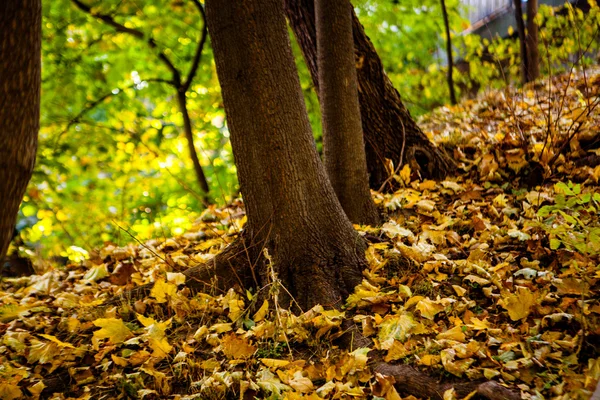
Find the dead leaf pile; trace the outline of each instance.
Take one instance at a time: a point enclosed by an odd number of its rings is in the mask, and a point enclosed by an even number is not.
[[[496,380],[520,391],[525,399],[589,399],[600,376],[600,191],[597,185],[600,167],[593,164],[600,147],[600,115],[593,104],[600,102],[600,74],[589,71],[558,76],[519,91],[492,92],[479,99],[436,111],[422,125],[440,145],[451,147],[462,173],[455,178],[439,182],[422,180],[406,166],[396,180],[405,187],[392,194],[375,193],[376,201],[389,217],[381,227],[356,227],[371,242],[367,252],[369,268],[342,310],[327,310],[319,305],[297,316],[275,306],[274,297],[233,290],[192,295],[185,285],[184,269],[204,263],[234,240],[245,220],[241,201],[219,210],[213,206],[205,212],[192,230],[183,236],[120,247],[108,244],[83,263],[50,269],[41,275],[3,280],[0,289],[0,398],[107,398],[238,399],[402,398],[388,379],[371,371],[367,353],[378,349],[388,363],[409,363],[442,380]],[[335,345],[345,319],[353,319],[373,346],[340,351]],[[150,281],[155,283],[147,298],[111,307],[100,307],[107,299]],[[529,179],[536,169],[541,169],[536,183]]]

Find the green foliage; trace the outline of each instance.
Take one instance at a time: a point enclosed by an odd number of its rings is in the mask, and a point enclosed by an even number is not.
[[[110,26],[78,9],[68,0],[44,2],[42,122],[37,168],[21,211],[20,228],[26,241],[43,243],[49,253],[66,255],[61,242],[92,249],[106,241],[129,242],[132,237],[122,232],[121,226],[140,239],[180,234],[191,225],[192,219],[203,207],[183,132],[183,123],[173,86],[151,80],[171,78],[171,73],[159,59],[157,51],[163,51],[185,78],[190,68],[202,28],[200,15],[191,2],[148,0],[143,5],[119,1],[104,1],[91,12],[112,15],[117,22],[143,32],[144,39],[117,32]],[[210,184],[214,201],[227,202],[238,192],[235,171],[210,46],[205,46],[201,63],[188,96],[188,106],[193,123],[198,154]],[[158,43],[154,50],[146,42],[151,36]]]
[[[440,0],[412,0],[390,1],[362,0],[353,2],[357,10],[357,14],[367,34],[372,41],[380,56],[388,75],[413,113],[419,115],[435,107],[449,102],[449,91],[445,81],[446,68],[442,66],[445,55],[445,39],[443,35],[444,26]],[[448,0],[446,4],[449,15],[451,30],[456,33],[468,28],[468,22],[461,17],[463,9],[458,0]]]
[[[80,257],[80,248],[91,249],[108,241],[124,244],[134,236],[142,240],[152,237],[169,237],[184,232],[204,207],[183,134],[183,121],[173,87],[163,82],[172,78],[172,72],[158,56],[162,51],[185,78],[190,70],[204,22],[193,3],[179,0],[148,0],[141,3],[129,0],[81,1],[92,6],[91,13],[109,15],[118,23],[142,33],[143,38],[117,32],[115,28],[79,9],[72,0],[44,1],[42,117],[37,167],[21,210],[18,226],[25,240],[47,254]],[[388,74],[413,114],[417,115],[449,102],[444,50],[443,23],[439,0],[410,0],[396,1],[358,0],[354,3],[358,15],[381,58]],[[187,98],[199,158],[209,182],[212,201],[222,205],[237,195],[239,189],[210,44],[208,40]],[[500,86],[519,78],[519,51],[516,39],[496,39],[490,41],[471,34],[457,34],[469,28],[458,0],[447,0],[456,59],[462,58],[469,66],[469,73],[455,71],[458,93]],[[597,40],[600,10],[592,1],[592,10],[586,15],[569,6],[560,17],[552,8],[541,6],[537,20],[540,27],[540,51],[543,72],[552,74],[571,67],[575,61],[588,65],[600,45]],[[297,45],[292,40],[307,108],[319,149],[321,132],[319,105],[310,76]],[[151,38],[156,44],[155,49],[147,43]]]
[[[580,184],[558,182],[554,187],[557,194],[552,205],[545,205],[538,210],[537,216],[543,220],[540,225],[548,234],[550,242],[550,249],[557,250],[561,245],[570,250],[575,250],[583,254],[592,255],[600,254],[600,226],[596,217],[600,203],[600,192],[583,192]]]

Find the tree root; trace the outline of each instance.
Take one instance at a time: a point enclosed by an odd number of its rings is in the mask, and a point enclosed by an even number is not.
[[[373,372],[394,378],[396,389],[400,392],[420,398],[429,399],[443,400],[444,392],[453,388],[458,398],[463,398],[473,392],[484,398],[491,400],[517,400],[522,398],[520,394],[494,381],[472,381],[448,383],[442,383],[433,377],[409,365],[392,364],[383,361],[383,352],[376,350],[369,352],[370,364]],[[355,323],[348,319],[341,324],[346,333],[339,338],[339,345],[349,350],[360,347],[369,347],[374,343],[368,338],[364,337]]]
[[[229,288],[237,286],[245,287],[248,283],[253,271],[252,262],[249,256],[244,238],[240,237],[209,261],[200,265],[189,268],[182,272],[187,277],[186,286],[194,292],[213,293],[217,291],[226,292]],[[142,299],[150,295],[154,283],[150,283],[127,290],[120,294],[109,299],[103,303],[102,307],[113,306],[126,303],[130,304],[134,301]]]
[[[420,398],[426,398],[439,400],[443,400],[445,391],[453,389],[458,397],[462,398],[474,392],[481,396],[490,400],[516,400],[521,399],[521,395],[495,381],[487,381],[483,382],[479,381],[454,383],[441,383],[432,377],[421,372],[409,365],[396,365],[383,362],[377,364],[373,367],[373,371],[394,378],[396,389],[404,393]]]

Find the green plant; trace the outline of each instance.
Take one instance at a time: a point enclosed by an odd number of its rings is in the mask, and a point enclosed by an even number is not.
[[[595,255],[600,254],[600,224],[597,218],[598,207],[600,206],[600,192],[582,192],[582,186],[578,184],[558,182],[555,186],[556,194],[553,205],[545,205],[538,210],[537,215],[540,219],[539,225],[548,235],[551,249],[558,249],[561,245],[568,249],[580,252],[589,255]]]

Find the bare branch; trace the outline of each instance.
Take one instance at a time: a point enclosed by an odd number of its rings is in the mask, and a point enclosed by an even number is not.
[[[202,19],[202,31],[200,39],[194,57],[192,65],[185,81],[182,85],[180,89],[181,91],[185,92],[189,89],[197,71],[201,58],[203,50],[208,34],[205,11],[199,0],[192,0],[196,7],[197,7]]]

